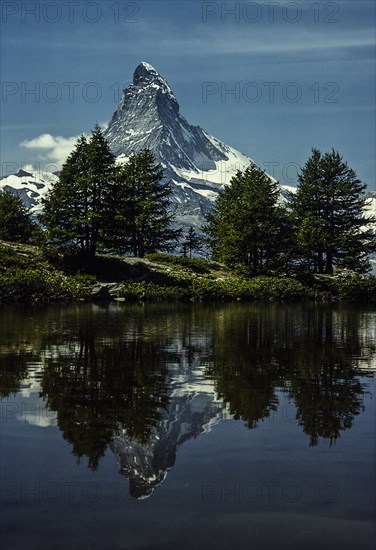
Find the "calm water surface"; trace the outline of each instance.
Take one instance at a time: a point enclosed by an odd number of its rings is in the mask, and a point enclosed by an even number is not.
[[[113,304],[108,306],[86,305],[35,307],[1,307],[0,316],[1,461],[1,547],[17,549],[143,550],[150,549],[319,549],[363,550],[375,548],[375,419],[376,309],[350,305],[196,305],[178,306]]]

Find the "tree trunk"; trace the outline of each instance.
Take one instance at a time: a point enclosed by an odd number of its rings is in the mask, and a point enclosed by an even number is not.
[[[324,272],[324,266],[323,255],[322,251],[320,251],[318,252],[317,263],[318,273],[321,274],[325,273]]]
[[[333,272],[333,255],[332,251],[328,251],[326,255],[326,270],[325,270],[327,274],[332,274]]]

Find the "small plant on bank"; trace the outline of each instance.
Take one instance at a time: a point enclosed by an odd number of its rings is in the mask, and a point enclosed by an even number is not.
[[[0,274],[0,302],[29,302],[33,303],[40,302],[65,301],[72,301],[83,300],[89,297],[93,283],[93,278],[81,275],[75,276],[66,276],[62,273],[57,271],[52,271],[42,268],[29,268],[25,269],[15,268],[11,268],[4,273]]]

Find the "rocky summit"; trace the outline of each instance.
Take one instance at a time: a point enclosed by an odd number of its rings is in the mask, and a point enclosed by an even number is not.
[[[160,76],[155,69],[146,63],[141,63],[134,72],[133,84],[124,90],[119,106],[113,117],[105,134],[114,153],[118,156],[128,157],[132,152],[137,152],[147,146],[155,152],[158,161],[162,163],[169,176],[180,179],[182,170],[202,178],[202,172],[213,171],[217,169],[217,162],[229,160],[227,147],[207,134],[199,127],[191,126],[180,113],[179,105],[171,89],[165,79]]]
[[[166,80],[148,63],[143,62],[136,69],[133,76],[133,83],[124,90],[118,107],[105,133],[112,150],[120,161],[125,160],[132,154],[148,147],[155,153],[156,159],[163,166],[166,178],[171,181],[173,188],[173,202],[178,220],[184,224],[200,225],[203,217],[223,185],[228,183],[234,174],[254,161],[210,135],[200,127],[190,125],[180,112],[178,101]]]

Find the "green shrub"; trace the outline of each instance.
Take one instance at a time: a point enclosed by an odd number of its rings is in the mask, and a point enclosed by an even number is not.
[[[321,286],[333,296],[346,300],[376,300],[376,277],[363,277],[360,275],[355,274],[350,277],[332,277],[320,280]]]
[[[300,300],[314,297],[314,293],[297,280],[286,277],[265,277],[260,276],[249,280],[250,285],[249,287],[253,299],[286,300]]]
[[[203,300],[217,300],[224,299],[225,292],[223,287],[218,280],[199,278],[191,281],[190,289],[192,297],[196,299]]]
[[[56,271],[51,271],[41,268],[33,268],[21,269],[17,267],[11,268],[0,274],[0,302],[29,302],[33,303],[38,302],[67,301],[85,299],[90,295],[91,287],[93,283],[92,279],[82,275],[67,277],[63,273]]]
[[[182,301],[187,300],[208,301],[243,300],[247,301],[260,300],[301,300],[313,297],[313,293],[299,282],[292,279],[286,279],[259,277],[253,279],[229,278],[216,280],[202,277],[194,277],[185,280],[185,286],[165,286],[147,282],[136,283],[132,282],[123,283],[119,296],[129,300],[138,300],[142,299],[154,301]]]
[[[182,301],[189,300],[190,294],[190,290],[175,286],[164,286],[149,282],[127,282],[123,284],[119,293],[119,297],[125,298],[126,300],[133,301],[143,300],[154,301]]]

